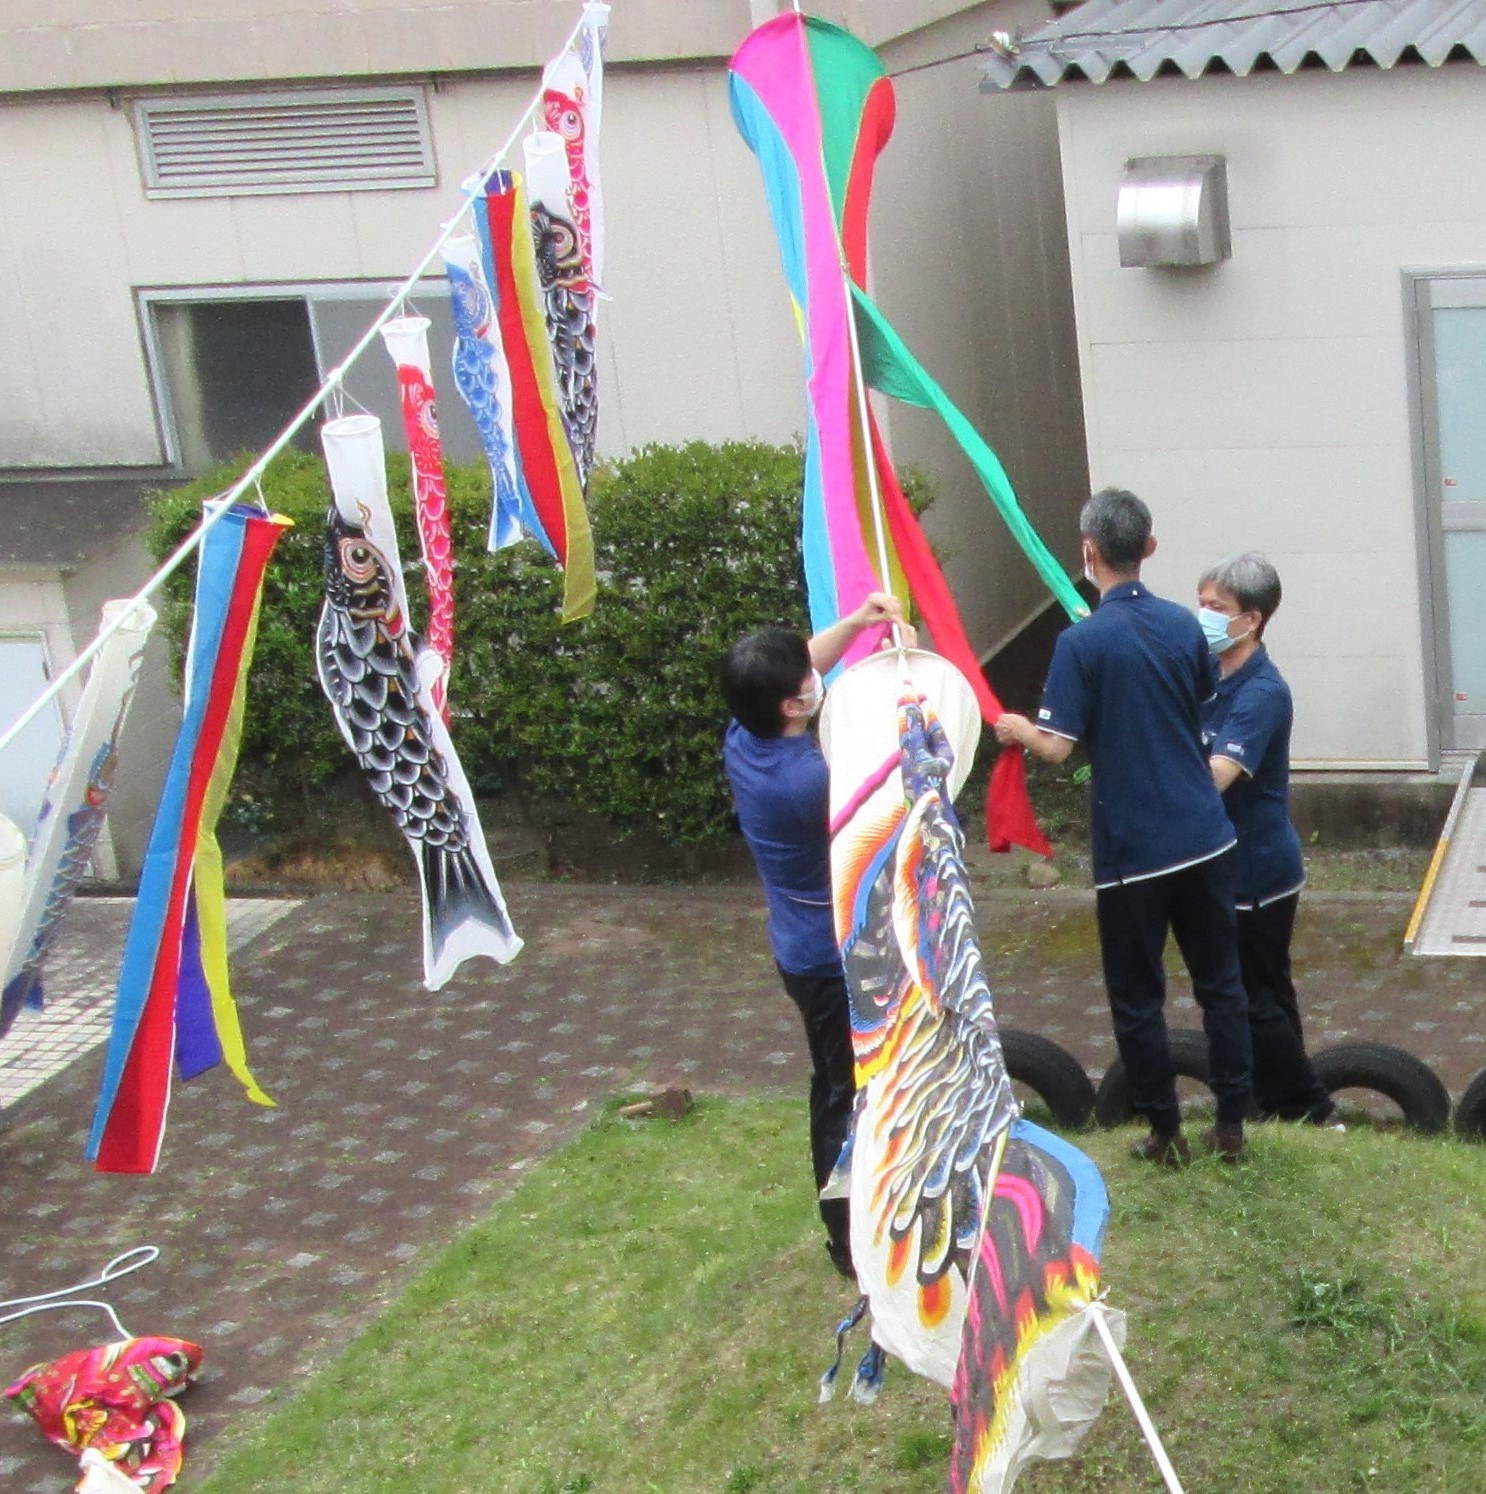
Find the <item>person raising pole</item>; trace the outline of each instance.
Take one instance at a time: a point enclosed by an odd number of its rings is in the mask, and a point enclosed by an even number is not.
[[[1036,724],[1018,713],[1005,713],[994,723],[998,742],[1016,742],[1046,761],[1062,762],[1082,740],[1092,768],[1091,825],[1098,931],[1114,1034],[1138,1111],[1149,1121],[1150,1133],[1131,1148],[1138,1160],[1178,1167],[1192,1158],[1183,1130],[1165,1018],[1164,950],[1168,932],[1174,935],[1189,971],[1208,1040],[1210,1085],[1217,1102],[1216,1124],[1202,1139],[1221,1160],[1236,1164],[1245,1154],[1244,1122],[1250,1099],[1251,1043],[1237,951],[1233,888],[1234,834],[1214,784],[1200,732],[1199,707],[1214,691],[1205,635],[1190,611],[1153,595],[1141,580],[1142,563],[1157,549],[1149,509],[1134,493],[1110,487],[1092,496],[1079,514],[1085,573],[1101,594],[1097,610],[1058,635]]]
[[[873,628],[892,629],[884,644],[913,648],[917,638],[895,596],[874,591],[853,611],[809,639],[790,629],[769,627],[739,638],[722,662],[719,681],[731,714],[722,753],[741,829],[765,891],[768,938],[784,988],[801,1015],[811,1060],[810,1131],[812,1163],[818,1191],[828,1182],[847,1135],[856,1089],[848,991],[834,924],[830,862],[827,764],[810,726],[826,696],[823,680],[861,634]],[[853,1279],[847,1199],[819,1200],[829,1259],[844,1276]]]

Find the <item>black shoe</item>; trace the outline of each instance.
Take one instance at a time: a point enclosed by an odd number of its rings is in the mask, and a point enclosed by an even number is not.
[[[1188,1166],[1191,1161],[1191,1152],[1187,1140],[1179,1131],[1166,1137],[1153,1131],[1142,1140],[1132,1143],[1129,1154],[1136,1160],[1178,1169]]]

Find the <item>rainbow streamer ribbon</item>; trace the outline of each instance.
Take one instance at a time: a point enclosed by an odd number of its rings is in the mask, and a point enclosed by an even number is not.
[[[760,163],[789,290],[804,343],[808,397],[802,542],[812,627],[819,632],[856,607],[870,590],[885,589],[914,602],[937,647],[969,680],[988,724],[1003,710],[980,669],[948,585],[899,483],[878,426],[865,398],[864,385],[931,410],[943,418],[1017,541],[1071,617],[1088,612],[1068,578],[1027,519],[996,455],[932,380],[865,294],[868,208],[876,160],[891,134],[897,109],[891,82],[876,54],[837,25],[788,11],[764,23],[746,38],[730,62],[730,91],[735,122]],[[1013,747],[998,757],[987,800],[987,829],[993,849],[1019,844],[1044,855],[1051,850],[1030,809],[1022,750]],[[877,638],[865,633],[846,654],[848,663],[875,646]]]
[[[168,1105],[172,1059],[187,1080],[225,1061],[255,1103],[272,1105],[251,1074],[228,974],[222,859],[214,831],[232,779],[241,736],[248,671],[256,635],[263,577],[274,546],[292,521],[239,504],[208,530],[199,558],[193,627],[188,651],[183,718],[142,869],[136,907],[124,950],[113,1023],[87,1153],[100,1172],[151,1173],[157,1167]]]

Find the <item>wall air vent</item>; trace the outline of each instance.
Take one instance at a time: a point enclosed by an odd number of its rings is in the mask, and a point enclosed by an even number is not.
[[[426,187],[436,184],[435,164],[423,89],[403,86],[140,98],[132,106],[146,196],[217,196]]]

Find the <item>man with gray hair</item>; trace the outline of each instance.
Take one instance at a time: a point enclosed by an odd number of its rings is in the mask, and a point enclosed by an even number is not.
[[[1085,574],[1101,595],[1096,611],[1064,631],[1057,640],[1037,721],[1009,712],[994,724],[999,742],[1017,742],[1048,762],[1062,762],[1082,740],[1092,768],[1091,829],[1100,946],[1115,1037],[1138,1110],[1149,1121],[1150,1134],[1131,1149],[1138,1159],[1177,1167],[1191,1159],[1182,1126],[1164,1014],[1165,984],[1163,957],[1168,931],[1175,936],[1191,977],[1209,1044],[1209,1082],[1217,1103],[1216,1125],[1203,1140],[1224,1162],[1237,1162],[1245,1153],[1243,1123],[1250,1097],[1251,1044],[1236,942],[1233,884],[1234,835],[1209,768],[1198,719],[1201,705],[1214,691],[1205,634],[1190,611],[1152,595],[1140,580],[1141,565],[1156,549],[1149,510],[1133,493],[1111,487],[1092,496],[1079,515]]]
[[[1211,567],[1198,582],[1198,618],[1218,667],[1216,693],[1202,708],[1203,739],[1209,753],[1211,772],[1237,836],[1234,883],[1240,968],[1248,1000],[1254,1063],[1254,1099],[1260,1114],[1335,1128],[1340,1124],[1333,1101],[1306,1054],[1298,1000],[1291,975],[1290,944],[1305,873],[1299,838],[1288,814],[1288,776],[1293,707],[1290,691],[1262,642],[1266,625],[1281,601],[1280,578],[1264,556],[1248,552]]]

